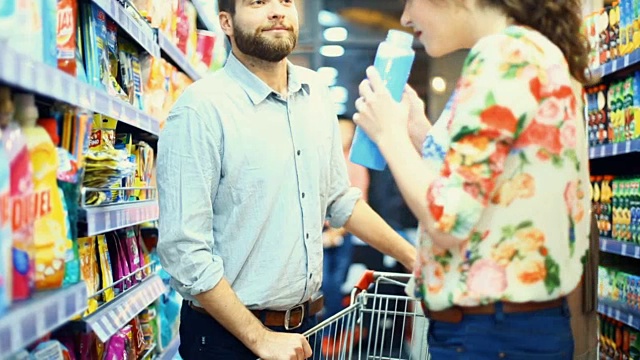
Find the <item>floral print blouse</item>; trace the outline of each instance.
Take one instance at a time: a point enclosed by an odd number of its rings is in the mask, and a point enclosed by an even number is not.
[[[583,263],[588,246],[590,201],[589,196],[588,154],[579,97],[564,57],[559,48],[538,32],[525,27],[511,26],[501,33],[482,38],[468,55],[458,84],[450,103],[424,143],[423,156],[428,168],[439,169],[439,175],[426,192],[429,209],[439,230],[465,240],[455,247],[448,249],[438,248],[423,231],[419,244],[419,258],[415,273],[415,294],[434,312],[453,306],[474,306],[500,301],[520,302],[552,300],[568,294],[576,287],[582,275]]]

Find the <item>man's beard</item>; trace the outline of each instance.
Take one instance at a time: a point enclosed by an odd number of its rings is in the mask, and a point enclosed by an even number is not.
[[[289,31],[288,36],[270,39],[262,34],[263,27],[259,29],[253,34],[242,30],[234,25],[234,35],[237,48],[244,54],[262,60],[269,62],[278,62],[286,58],[293,50],[297,43],[297,34],[294,30]]]

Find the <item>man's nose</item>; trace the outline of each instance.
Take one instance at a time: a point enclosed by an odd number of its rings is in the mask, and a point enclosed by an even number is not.
[[[273,1],[272,0],[270,9],[269,18],[271,20],[281,20],[285,18],[285,6],[279,1]]]

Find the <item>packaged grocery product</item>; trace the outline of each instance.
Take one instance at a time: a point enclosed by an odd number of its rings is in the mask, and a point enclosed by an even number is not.
[[[10,160],[3,146],[0,146],[0,315],[8,308],[11,303],[12,287],[12,229],[12,205],[10,199]],[[10,98],[10,94],[9,89],[0,87],[0,118],[12,119],[13,113],[13,104]]]
[[[32,167],[29,152],[21,130],[13,121],[13,104],[10,100],[9,92],[6,88],[0,91],[3,97],[4,113],[0,118],[0,126],[2,130],[2,144],[10,162],[10,198],[12,210],[11,222],[12,226],[12,280],[13,284],[12,293],[13,300],[20,300],[29,298],[34,286],[34,242],[33,233],[34,219],[31,208],[33,193]]]
[[[52,67],[57,67],[57,33],[58,27],[57,0],[41,0],[42,12],[42,21],[43,43],[43,59],[44,63]]]
[[[58,341],[54,340],[43,342],[37,345],[35,349],[31,352],[30,360],[71,360],[71,355],[68,349]]]
[[[128,344],[128,337],[131,331],[131,326],[125,326],[125,327],[112,336],[109,340],[105,345],[105,351],[103,359],[106,360],[116,360],[129,359],[129,355],[127,350]]]
[[[62,202],[57,184],[57,178],[58,160],[57,151],[51,140],[51,138],[43,128],[37,125],[38,111],[35,105],[35,100],[33,94],[17,94],[15,98],[16,106],[16,113],[15,117],[21,126],[28,145],[33,172],[34,194],[32,214],[35,218],[34,230],[35,254],[35,287],[40,290],[61,288],[64,277],[66,252],[70,245],[67,236],[68,232]]]
[[[56,174],[59,195],[62,202],[63,217],[65,221],[65,269],[63,281],[63,286],[74,284],[80,281],[80,270],[78,250],[76,239],[77,239],[77,220],[76,216],[78,195],[77,171],[71,163],[70,156],[66,150],[56,147],[59,162]],[[53,118],[38,119],[38,125],[46,131],[55,147],[59,144],[57,120]],[[74,212],[68,211],[70,206]]]
[[[59,69],[73,76],[77,73],[76,53],[77,9],[77,0],[57,0],[57,7],[57,65]]]
[[[96,310],[98,305],[97,301],[93,295],[100,289],[99,278],[99,270],[97,262],[95,237],[85,237],[77,239],[79,248],[81,271],[82,277],[87,286],[87,294],[90,299],[88,308],[85,314],[90,314]]]
[[[112,288],[113,282],[113,273],[111,261],[106,238],[105,235],[98,235],[97,238],[98,249],[100,266],[101,282],[101,289],[105,289],[102,295],[102,301],[107,302],[113,300],[115,296],[114,289]]]
[[[107,45],[107,27],[106,23],[107,17],[106,13],[94,3],[81,3],[82,17],[85,21],[81,24],[82,34],[82,43],[84,47],[84,52],[83,52],[87,76],[90,84],[100,89],[107,90],[110,88],[109,79],[110,81],[108,52]]]
[[[14,50],[23,54],[29,57],[33,60],[43,62],[43,55],[42,2],[37,0],[15,0],[14,22],[15,26],[9,32],[7,45]]]
[[[135,273],[134,280],[139,283],[143,277],[143,272],[137,271],[145,265],[141,263],[140,252],[138,242],[134,228],[126,228],[125,251],[125,255],[129,264],[129,268],[131,273]]]

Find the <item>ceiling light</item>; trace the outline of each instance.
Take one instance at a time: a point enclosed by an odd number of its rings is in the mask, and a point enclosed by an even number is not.
[[[330,27],[332,28],[325,29],[323,33],[324,38],[326,41],[333,42],[340,42],[345,41],[348,37],[348,31],[346,28],[342,27]]]
[[[336,26],[340,23],[340,18],[337,14],[325,10],[321,10],[318,14],[318,21],[321,26],[329,27]]]
[[[345,51],[345,50],[342,46],[336,45],[325,45],[320,48],[320,54],[326,57],[340,57],[344,55]]]
[[[330,87],[336,85],[338,78],[339,73],[337,69],[333,67],[322,67],[318,68],[317,72],[320,76],[320,79],[324,82],[327,87]]]
[[[431,82],[431,86],[434,92],[439,93],[443,93],[445,92],[447,88],[447,84],[444,78],[443,78],[439,76],[435,76],[437,77],[433,77]]]
[[[334,103],[338,103],[343,104],[347,103],[349,96],[348,90],[345,87],[341,86],[334,86],[330,88],[330,95]]]

